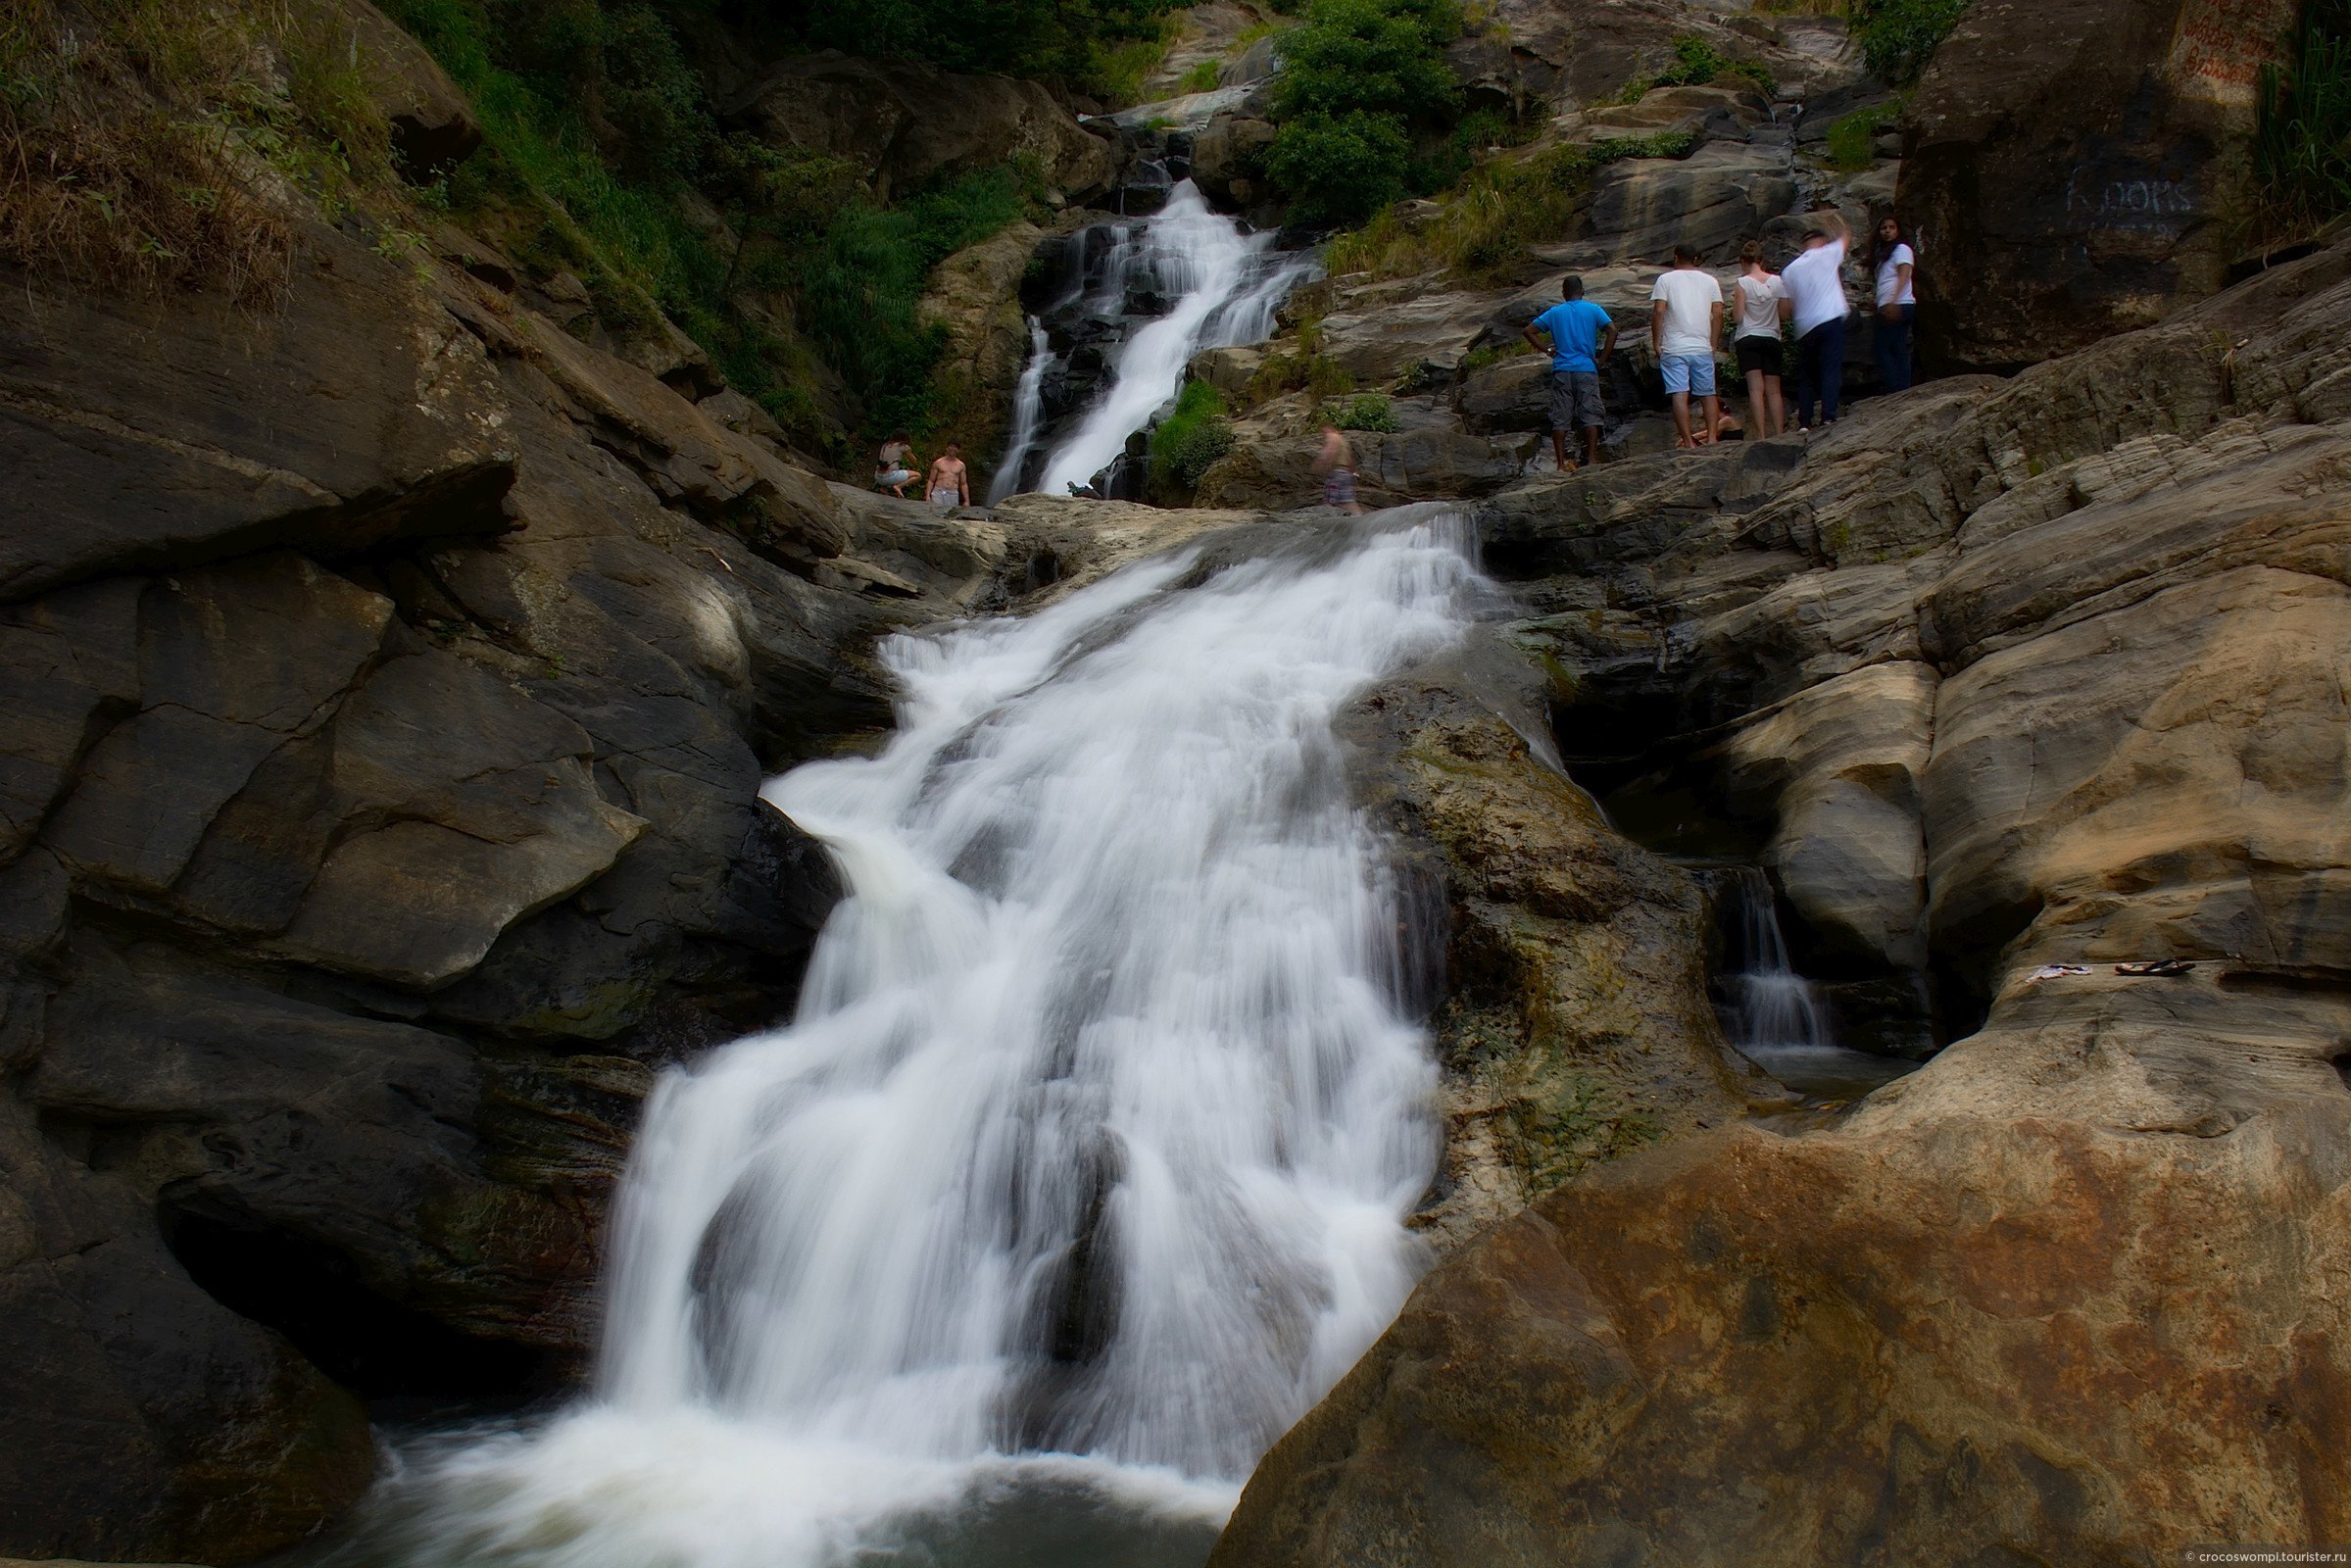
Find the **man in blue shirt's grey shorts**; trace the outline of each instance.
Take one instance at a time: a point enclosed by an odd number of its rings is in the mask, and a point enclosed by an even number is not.
[[[1571,274],[1562,281],[1562,302],[1538,315],[1521,332],[1528,344],[1539,352],[1546,351],[1538,333],[1548,338],[1552,364],[1548,413],[1556,466],[1561,472],[1572,468],[1567,454],[1567,432],[1571,427],[1583,430],[1587,463],[1599,462],[1603,413],[1597,368],[1616,346],[1617,328],[1605,309],[1585,300],[1583,278]]]

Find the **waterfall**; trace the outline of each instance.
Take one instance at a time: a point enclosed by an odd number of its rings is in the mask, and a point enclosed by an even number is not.
[[[1046,462],[1039,488],[1049,494],[1065,494],[1069,485],[1087,486],[1121,458],[1128,443],[1178,394],[1188,362],[1202,349],[1257,342],[1270,336],[1278,304],[1314,266],[1309,257],[1274,259],[1268,253],[1272,234],[1244,235],[1236,221],[1213,211],[1190,179],[1177,184],[1162,212],[1120,237],[1126,252],[1114,255],[1105,272],[1103,310],[1122,300],[1131,277],[1151,278],[1167,302],[1166,313],[1147,321],[1120,346],[1105,388]]]
[[[1729,941],[1729,970],[1718,979],[1725,1031],[1734,1046],[1786,1086],[1806,1095],[1839,1100],[1858,1097],[1916,1068],[1917,1062],[1853,1049],[1836,1042],[1829,1010],[1816,984],[1794,968],[1769,877],[1752,866],[1732,870],[1724,929]]]
[[[1031,316],[1028,320],[1030,343],[1027,359],[1015,390],[1013,422],[1006,448],[984,499],[991,507],[1016,491],[1023,466],[1037,439],[1042,420],[1042,382],[1049,361],[1047,334],[1040,318]]]
[[[882,652],[901,688],[898,734],[878,757],[811,762],[771,783],[767,798],[827,846],[850,890],[818,937],[797,1020],[665,1077],[651,1101],[617,1209],[607,1341],[595,1398],[540,1430],[466,1443],[414,1469],[398,1562],[541,1568],[794,1568],[936,1560],[910,1544],[942,1517],[996,1508],[1025,1486],[1193,1522],[1185,1551],[1052,1557],[1035,1541],[946,1561],[1196,1563],[1257,1455],[1342,1374],[1396,1311],[1423,1259],[1402,1223],[1435,1168],[1434,1064],[1403,1005],[1397,905],[1377,838],[1350,802],[1333,720],[1367,684],[1457,639],[1478,582],[1458,522],[1390,519],[1321,531],[1210,574],[1191,553],[1134,564],[1034,615],[896,638]]]

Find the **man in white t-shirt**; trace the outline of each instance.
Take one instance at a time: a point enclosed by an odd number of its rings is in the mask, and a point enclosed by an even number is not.
[[[1783,270],[1782,278],[1791,304],[1791,318],[1798,339],[1797,416],[1799,428],[1810,428],[1815,400],[1821,405],[1822,424],[1833,423],[1839,415],[1848,305],[1841,271],[1848,250],[1849,232],[1840,216],[1829,210],[1808,220],[1804,237],[1805,250]]]
[[[1673,407],[1678,447],[1687,449],[1711,442],[1718,428],[1720,408],[1715,379],[1715,362],[1723,326],[1723,295],[1719,281],[1701,269],[1698,253],[1687,245],[1675,246],[1673,269],[1661,274],[1652,287],[1651,340]],[[1690,402],[1693,393],[1702,400],[1703,426],[1693,432]]]

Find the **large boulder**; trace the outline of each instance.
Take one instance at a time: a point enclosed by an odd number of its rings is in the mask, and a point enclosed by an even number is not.
[[[1936,53],[1906,113],[1898,206],[1920,238],[1920,348],[1930,365],[2003,369],[2049,359],[2150,321],[2220,289],[2235,253],[2237,216],[2251,199],[2249,153],[2259,68],[2275,61],[2300,8],[2288,0],[1977,0]]]
[[[876,61],[830,52],[789,57],[770,65],[722,107],[726,119],[774,143],[848,160],[881,199],[918,189],[928,182],[1002,165],[1022,154],[1037,159],[1048,182],[1073,200],[1084,200],[1108,188],[1119,163],[1115,144],[1083,128],[1068,110],[1039,83],[1003,76],[957,74],[906,60]]]

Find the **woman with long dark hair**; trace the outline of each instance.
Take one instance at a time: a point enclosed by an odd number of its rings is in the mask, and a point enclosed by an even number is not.
[[[1874,258],[1877,316],[1873,335],[1874,356],[1882,386],[1890,393],[1905,390],[1912,384],[1912,333],[1916,308],[1915,285],[1916,257],[1913,249],[1905,240],[1899,220],[1889,214],[1879,222]]]

